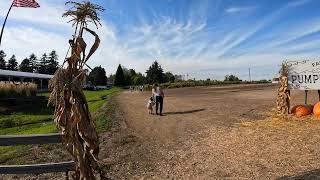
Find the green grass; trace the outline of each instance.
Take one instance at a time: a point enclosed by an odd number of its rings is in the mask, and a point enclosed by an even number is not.
[[[27,111],[18,112],[14,114],[10,115],[0,115],[0,135],[39,134],[44,134],[58,132],[53,122],[53,108],[48,107],[44,106],[40,107],[36,106]],[[100,133],[107,130],[108,122],[109,121],[103,112],[95,113],[107,100],[107,97],[111,96],[121,91],[121,89],[116,87],[109,90],[91,91],[84,91],[85,95],[87,99],[90,112],[94,114],[93,118],[95,122],[97,130]],[[0,147],[0,163],[7,162],[11,162],[12,158],[22,156],[26,153],[30,146],[9,146],[7,147]],[[49,96],[49,93],[41,93],[38,95],[45,96]],[[19,162],[13,161],[13,164]]]
[[[32,109],[27,112],[18,112],[14,114],[10,115],[0,115],[0,135],[15,134],[43,134],[55,132],[57,131],[53,125],[53,108],[42,106],[44,107],[35,107],[35,109]],[[91,91],[84,91],[85,95],[87,99],[90,112],[93,113],[105,103],[107,97],[115,94],[121,91],[121,89],[116,87],[109,90]],[[41,93],[40,95],[48,96],[50,93]]]

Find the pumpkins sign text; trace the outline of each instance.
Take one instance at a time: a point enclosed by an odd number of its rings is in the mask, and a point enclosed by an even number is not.
[[[304,60],[300,60],[302,61],[288,61],[286,62],[289,71],[288,76],[289,89],[294,90],[320,90],[320,61]]]

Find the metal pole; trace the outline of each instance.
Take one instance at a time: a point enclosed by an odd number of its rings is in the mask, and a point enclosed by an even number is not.
[[[249,80],[251,83],[251,69],[249,67]]]
[[[2,38],[5,25],[10,12],[13,6],[14,2],[15,1],[13,1],[8,11],[3,24],[0,36],[0,45],[1,47]]]

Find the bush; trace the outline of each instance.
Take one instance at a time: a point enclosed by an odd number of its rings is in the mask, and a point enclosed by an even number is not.
[[[199,80],[197,81],[193,80],[189,80],[187,81],[180,81],[163,83],[159,85],[162,89],[180,88],[187,87],[206,86],[218,85],[218,86],[234,84],[251,84],[256,83],[254,84],[261,83],[268,83],[272,82],[269,80],[251,81],[253,82],[245,81],[240,81],[242,80],[236,81],[227,81],[209,80]],[[145,90],[149,90],[150,91],[152,89],[152,85],[145,85]]]
[[[0,122],[0,128],[9,128],[17,126],[16,125],[16,123],[11,119],[5,119],[1,121]]]

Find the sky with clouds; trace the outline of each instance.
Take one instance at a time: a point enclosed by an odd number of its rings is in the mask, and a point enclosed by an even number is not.
[[[288,59],[317,59],[320,48],[320,14],[319,9],[320,1],[314,0],[227,0],[91,0],[107,9],[101,15],[103,26],[96,31],[102,39],[101,46],[88,63],[92,67],[100,65],[105,68],[108,74],[115,73],[118,63],[128,68],[132,68],[144,73],[154,60],[159,61],[165,71],[170,71],[176,74],[188,75],[189,78],[204,79],[208,78],[215,79],[221,79],[227,74],[234,74],[243,79],[248,79],[248,69],[250,68],[253,79],[269,79],[275,76],[282,61]],[[36,9],[20,8],[13,8],[7,23],[1,47],[9,56],[15,54],[19,62],[33,52],[39,57],[45,52],[49,52],[55,48],[62,62],[68,48],[68,39],[72,36],[73,29],[61,15],[66,8],[64,4],[66,0],[37,0],[41,7]],[[0,22],[3,22],[6,12],[10,6],[11,0],[0,0]],[[88,37],[88,44],[92,43],[92,38]]]

